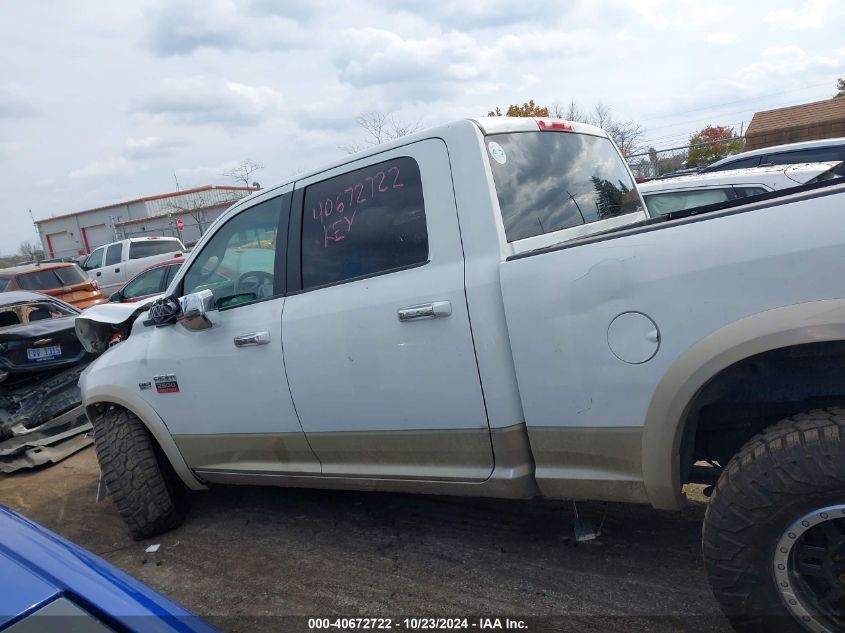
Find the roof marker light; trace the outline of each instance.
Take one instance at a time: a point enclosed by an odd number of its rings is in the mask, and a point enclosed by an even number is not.
[[[554,120],[554,119],[547,121],[543,119],[537,119],[538,128],[542,131],[561,131],[572,132],[573,128],[565,122],[560,120]]]

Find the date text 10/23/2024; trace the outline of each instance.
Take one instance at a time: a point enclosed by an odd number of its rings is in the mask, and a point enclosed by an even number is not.
[[[320,222],[323,227],[323,244],[324,248],[342,241],[351,233],[356,215],[360,209],[373,200],[386,194],[395,189],[400,189],[404,186],[400,179],[400,171],[398,166],[390,166],[364,178],[353,185],[344,189],[333,198],[318,201],[317,205],[313,206],[311,214],[312,220]]]

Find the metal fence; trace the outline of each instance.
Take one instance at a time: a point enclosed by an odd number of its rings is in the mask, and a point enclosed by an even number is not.
[[[741,152],[745,140],[745,136],[737,136],[730,139],[724,139],[702,143],[655,150],[644,151],[629,155],[626,159],[635,177],[639,179],[645,179],[654,178],[687,168],[690,149],[729,143],[738,140]]]

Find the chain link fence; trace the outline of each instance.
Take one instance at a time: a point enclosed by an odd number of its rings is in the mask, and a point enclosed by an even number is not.
[[[742,135],[729,139],[722,139],[708,142],[669,148],[659,150],[652,148],[647,151],[635,153],[628,156],[627,161],[636,179],[643,180],[660,177],[683,170],[688,169],[688,164],[690,149],[707,147],[720,144],[724,145],[738,140],[741,152],[745,139]]]

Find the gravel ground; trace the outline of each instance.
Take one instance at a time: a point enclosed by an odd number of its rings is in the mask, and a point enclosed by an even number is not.
[[[94,449],[89,448],[58,464],[41,470],[0,477],[0,501],[101,556],[228,631],[307,630],[306,620],[288,616],[462,616],[480,623],[478,617],[526,618],[529,631],[730,631],[711,594],[703,570],[700,549],[700,527],[706,505],[698,487],[688,490],[692,503],[681,513],[669,513],[629,504],[578,503],[581,516],[598,524],[606,512],[601,538],[588,544],[573,544],[573,504],[559,501],[512,501],[430,496],[246,487],[220,487],[194,496],[191,513],[182,528],[145,542],[131,541],[110,501],[95,503],[98,471]],[[143,552],[150,543],[162,544],[157,554]]]

